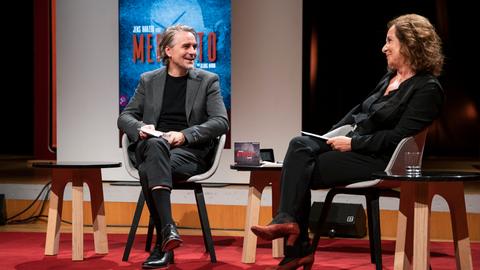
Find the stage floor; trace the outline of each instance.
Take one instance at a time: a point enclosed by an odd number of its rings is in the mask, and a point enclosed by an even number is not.
[[[121,260],[127,236],[126,234],[109,234],[109,253],[105,255],[96,255],[93,250],[93,238],[91,234],[85,234],[85,260],[80,262],[71,262],[71,234],[65,233],[61,235],[59,254],[55,256],[43,256],[44,249],[45,233],[26,233],[0,232],[0,269],[15,269],[19,270],[44,269],[140,269],[142,263],[148,255],[144,250],[145,242],[145,235],[137,235],[128,263]],[[267,266],[278,264],[279,260],[271,258],[271,242],[259,241],[255,264],[244,264],[240,262],[242,251],[242,237],[218,236],[214,237],[216,253],[218,262],[214,264],[210,262],[208,254],[204,252],[203,238],[199,236],[183,236],[184,245],[175,250],[175,264],[168,269],[222,269],[226,270],[239,269],[263,269]],[[366,270],[374,269],[374,265],[370,264],[369,245],[368,240],[336,239],[322,239],[315,256],[315,263],[312,269],[333,270],[347,269]],[[439,270],[455,269],[453,242],[432,242],[431,247],[431,263],[432,269]],[[393,269],[394,241],[382,241],[383,259],[383,269]],[[480,269],[480,243],[472,243],[473,269]]]

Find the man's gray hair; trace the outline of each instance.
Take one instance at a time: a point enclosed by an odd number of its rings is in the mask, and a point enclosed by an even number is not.
[[[169,65],[169,57],[166,53],[165,51],[167,47],[172,47],[176,44],[173,43],[175,35],[180,32],[189,32],[193,34],[195,38],[197,37],[197,33],[196,32],[192,27],[185,25],[184,25],[178,24],[180,25],[176,25],[168,27],[162,34],[162,36],[161,40],[159,44],[159,56],[166,67],[167,66]]]

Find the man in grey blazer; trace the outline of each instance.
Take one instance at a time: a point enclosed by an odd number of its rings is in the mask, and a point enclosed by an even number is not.
[[[227,114],[220,91],[219,79],[216,74],[193,68],[197,46],[195,29],[184,25],[179,25],[166,28],[159,46],[160,55],[165,67],[142,74],[134,95],[118,119],[118,127],[128,135],[132,142],[128,148],[139,172],[141,185],[150,213],[154,220],[157,232],[157,240],[154,250],[143,264],[143,268],[165,268],[173,258],[172,250],[181,245],[182,241],[172,219],[170,197],[173,181],[183,180],[207,170],[210,153],[213,148],[216,137],[227,132],[229,125]],[[151,136],[149,131],[156,130],[164,133],[159,137]]]

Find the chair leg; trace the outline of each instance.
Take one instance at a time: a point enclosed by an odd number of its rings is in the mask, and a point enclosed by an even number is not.
[[[128,261],[129,256],[133,243],[138,226],[142,211],[145,203],[145,199],[142,191],[141,190],[139,197],[134,215],[129,233],[128,238],[124,252],[123,256],[122,261]]]
[[[369,238],[370,246],[371,262],[376,264],[376,270],[382,270],[382,261],[381,238],[380,224],[379,199],[379,194],[374,191],[366,194],[367,206],[367,214],[368,222]]]
[[[371,203],[370,199],[368,195],[366,195],[367,207],[367,212],[368,232],[370,249],[371,263],[375,263],[375,250],[374,242],[373,221],[371,205]]]
[[[367,210],[371,257],[371,262],[376,264],[376,269],[382,269],[381,235],[380,226],[380,221],[379,198],[381,196],[399,198],[400,194],[398,191],[392,190],[371,190],[371,188],[360,188],[356,189],[350,188],[332,188],[327,194],[318,223],[319,228],[315,234],[312,243],[313,252],[316,250],[320,237],[321,226],[325,223],[334,196],[338,194],[365,195],[367,200]]]
[[[149,221],[147,235],[145,249],[145,251],[150,252],[151,248],[152,241],[153,235],[154,225],[154,221],[152,217],[150,215]]]
[[[217,261],[214,246],[214,244],[211,233],[211,229],[209,223],[203,192],[201,184],[195,184],[194,190],[201,225],[203,234],[204,242],[206,250],[210,255],[211,262],[214,263]]]
[[[317,249],[320,238],[322,228],[325,224],[327,219],[328,213],[331,207],[332,202],[335,195],[337,194],[335,189],[331,189],[327,194],[327,195],[324,202],[320,216],[318,220],[318,226],[317,230],[314,235],[312,243],[312,253],[315,253],[316,249]]]

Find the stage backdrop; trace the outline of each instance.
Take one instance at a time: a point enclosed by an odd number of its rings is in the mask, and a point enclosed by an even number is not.
[[[231,7],[231,0],[119,0],[119,61],[120,65],[119,80],[119,110],[123,110],[134,93],[141,73],[155,69],[163,66],[157,52],[158,45],[163,31],[171,25],[182,24],[188,25],[194,28],[198,34],[197,38],[198,44],[197,58],[195,66],[218,74],[220,78],[221,91],[229,116],[231,109]]]

